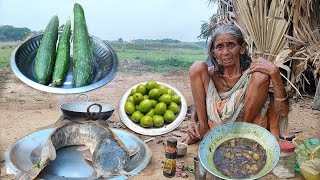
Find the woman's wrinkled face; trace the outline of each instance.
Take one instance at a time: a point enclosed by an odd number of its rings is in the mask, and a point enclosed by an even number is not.
[[[223,33],[219,35],[218,35],[215,40],[213,49],[214,53],[214,56],[219,62],[223,67],[235,66],[238,65],[240,66],[240,55],[244,53],[244,47],[238,44],[237,39],[238,38],[229,33]]]

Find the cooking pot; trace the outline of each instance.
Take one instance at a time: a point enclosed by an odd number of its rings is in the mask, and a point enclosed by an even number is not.
[[[85,94],[82,94],[78,95],[77,100],[78,101],[74,102],[61,104],[60,108],[64,116],[64,118],[71,120],[75,120],[79,121],[84,120],[98,120],[96,119],[106,120],[111,116],[114,110],[114,107],[110,104],[101,103],[95,102],[89,102],[89,97]],[[79,97],[84,96],[86,97],[86,101],[81,101]]]
[[[213,156],[215,151],[219,145],[228,140],[235,138],[245,138],[253,140],[259,143],[266,151],[267,156],[266,163],[262,170],[257,174],[247,179],[257,179],[265,175],[271,171],[276,165],[279,160],[280,152],[280,148],[278,143],[276,139],[269,131],[262,127],[254,124],[242,122],[234,122],[219,126],[209,131],[199,144],[198,155],[202,164],[208,172],[212,174],[217,177],[225,179],[231,179],[231,178],[219,172],[216,168],[213,162]]]

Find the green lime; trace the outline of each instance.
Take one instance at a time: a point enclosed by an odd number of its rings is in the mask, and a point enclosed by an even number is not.
[[[167,94],[171,95],[172,97],[174,95],[174,91],[172,89],[168,88],[167,90]]]
[[[168,110],[170,110],[174,113],[177,113],[179,110],[179,106],[175,103],[173,102],[172,101],[168,107]]]
[[[131,102],[126,102],[125,105],[125,112],[131,115],[131,114],[135,112],[135,105]]]
[[[130,95],[133,96],[136,92],[136,88],[133,88],[131,91]]]
[[[136,92],[138,93],[142,93],[140,94],[145,95],[147,92],[147,90],[145,86],[146,85],[140,84],[136,87]]]
[[[151,126],[153,122],[153,118],[149,116],[144,116],[140,119],[140,123],[142,127],[150,127]]]
[[[139,105],[136,105],[135,107],[137,111],[140,111],[140,109]]]
[[[158,87],[158,83],[155,81],[149,81],[146,83],[146,87],[148,91],[149,91],[154,88],[157,88]]]
[[[157,115],[161,115],[164,114],[167,109],[167,105],[165,103],[161,102],[159,102],[155,107],[155,111]]]
[[[150,99],[155,99],[155,100],[159,98],[161,95],[161,91],[159,89],[155,88],[153,90],[152,88],[149,92],[149,95]]]
[[[143,98],[145,99],[149,99],[149,96],[148,95],[144,95]]]
[[[158,101],[153,99],[150,99],[151,103],[152,103],[152,107],[155,108],[155,107],[158,103]]]
[[[158,115],[154,115],[153,118],[153,125],[156,127],[162,127],[164,123],[164,118],[162,116]]]
[[[155,114],[155,109],[153,107],[150,111],[145,114],[146,115],[151,116],[149,117],[153,117]]]
[[[134,103],[134,101],[133,96],[129,96],[127,100],[127,102],[131,102]]]
[[[175,119],[175,117],[174,113],[170,110],[166,110],[164,114],[163,113],[163,117],[165,121],[166,122],[170,123],[171,122]]]
[[[160,90],[162,95],[165,94],[167,94],[167,87],[161,84],[158,86],[159,91]]]
[[[174,102],[178,104],[180,102],[181,98],[179,95],[173,95],[171,98],[172,102]]]
[[[144,100],[144,98],[142,94],[140,93],[135,93],[133,96],[134,101],[137,105],[138,104],[143,100]]]
[[[167,94],[164,94],[160,96],[159,101],[159,102],[163,102],[167,104],[168,106],[171,102],[171,95]]]
[[[136,111],[132,114],[131,119],[133,122],[140,122],[141,118],[145,115],[139,111]]]
[[[146,100],[141,101],[139,105],[139,111],[143,113],[146,113],[150,111],[152,107],[152,104],[150,100],[148,99],[144,99]]]

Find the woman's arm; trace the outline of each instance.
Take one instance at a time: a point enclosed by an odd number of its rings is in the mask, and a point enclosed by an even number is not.
[[[289,110],[289,106],[288,97],[284,87],[280,73],[279,68],[271,62],[268,61],[260,57],[259,56],[252,64],[250,68],[250,73],[256,72],[260,72],[266,74],[270,77],[271,82],[273,86],[274,92],[274,103],[276,112],[281,116],[285,116],[288,114]]]

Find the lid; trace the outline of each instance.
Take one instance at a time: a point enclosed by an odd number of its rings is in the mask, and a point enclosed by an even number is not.
[[[282,141],[279,143],[281,152],[293,152],[295,150],[295,146],[293,145],[294,144],[288,141]]]
[[[177,139],[173,138],[169,138],[167,141],[167,145],[174,146],[178,145],[177,144]]]

